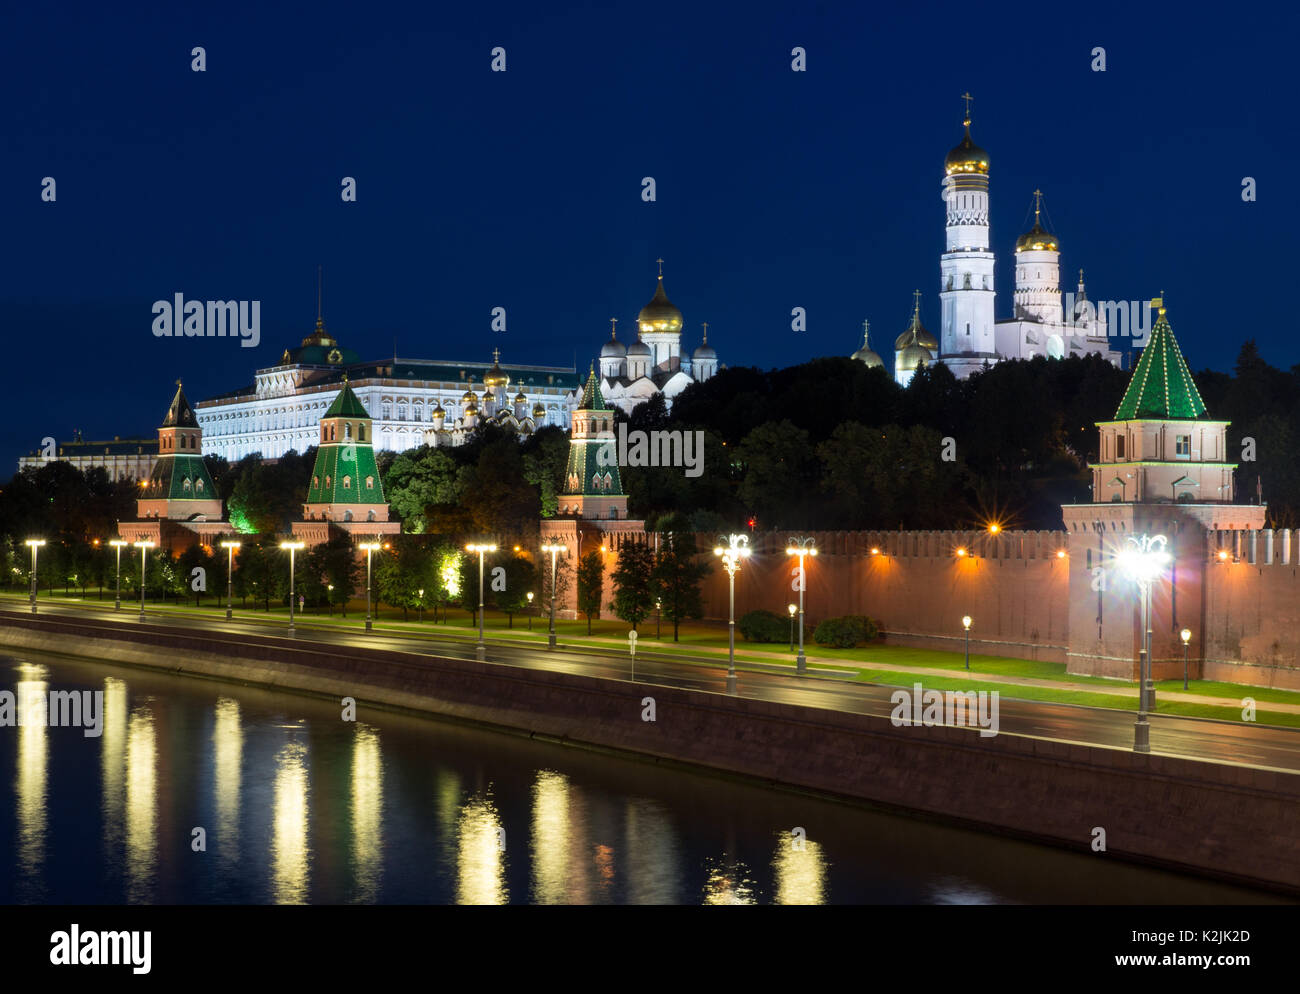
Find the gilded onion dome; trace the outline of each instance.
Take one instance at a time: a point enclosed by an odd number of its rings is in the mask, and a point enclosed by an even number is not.
[[[435,408],[432,413],[432,417],[445,417],[446,413],[445,409],[439,404]]]
[[[464,415],[466,418],[470,417],[474,417],[478,415],[478,409],[476,404],[471,402],[466,407],[464,411]]]
[[[545,417],[546,413],[545,407],[542,404],[538,403],[533,406],[532,414],[534,419],[540,419]]]
[[[1049,233],[1042,228],[1040,221],[1042,193],[1036,189],[1034,193],[1036,200],[1034,226],[1017,240],[1015,251],[1018,253],[1022,251],[1046,251],[1059,252],[1059,244],[1055,236]]]
[[[864,341],[863,346],[852,354],[851,358],[862,362],[869,367],[883,367],[883,362],[878,354],[870,348],[869,339],[869,327],[868,322],[864,321]]]
[[[965,132],[963,140],[946,155],[944,163],[946,176],[961,173],[974,173],[987,175],[989,170],[989,154],[973,142],[970,133],[970,119],[968,115],[964,120]]]
[[[494,349],[493,353],[494,357],[494,364],[484,377],[484,386],[490,390],[500,386],[506,386],[509,382],[509,376],[503,371],[499,365],[499,349]]]
[[[913,343],[902,349],[898,361],[898,368],[905,371],[911,371],[931,361],[933,357],[930,351],[924,347]]]
[[[919,315],[919,293],[917,293],[914,305],[914,312],[908,326],[895,340],[894,347],[896,351],[901,351],[914,342],[932,353],[938,349],[938,343],[936,339],[922,324]]]
[[[683,322],[682,313],[669,300],[664,289],[663,278],[661,269],[656,290],[650,302],[642,308],[638,315],[638,325],[641,332],[669,332],[680,333]]]
[[[468,390],[461,396],[462,403],[467,404],[473,404],[477,399],[476,395],[472,390]]]
[[[521,404],[526,403],[526,396],[522,392],[518,392],[514,398],[513,403],[517,404]]]

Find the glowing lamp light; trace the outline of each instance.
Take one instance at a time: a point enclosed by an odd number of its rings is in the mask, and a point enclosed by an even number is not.
[[[876,556],[880,554],[880,549],[877,547],[872,547],[869,553],[873,556]]]
[[[788,610],[789,614],[793,617],[797,612],[797,605],[793,604],[788,604]]]
[[[1143,535],[1140,539],[1130,537],[1124,548],[1115,555],[1117,565],[1130,579],[1141,585],[1149,584],[1162,574],[1165,569],[1172,561],[1172,557],[1165,549],[1167,538],[1162,535],[1151,536]]]
[[[1056,556],[1058,559],[1062,559],[1066,558],[1066,553],[1064,549],[1060,549],[1056,551]]]
[[[996,523],[991,523],[988,527],[989,533],[994,535],[998,534],[1001,530],[1001,526]]]
[[[973,620],[971,616],[967,615],[962,617],[962,623],[965,630],[969,631]]]
[[[1227,550],[1222,549],[1217,552],[1217,557],[1221,562],[1225,562],[1229,559],[1229,554]]]
[[[968,554],[967,550],[963,547],[958,547],[955,551],[956,557],[961,558],[967,556]]]
[[[1192,635],[1191,630],[1185,628],[1180,631],[1180,637],[1185,646],[1190,642]]]

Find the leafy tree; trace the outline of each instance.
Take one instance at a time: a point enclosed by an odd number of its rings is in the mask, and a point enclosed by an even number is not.
[[[591,622],[593,618],[599,618],[603,597],[604,568],[601,554],[597,551],[592,551],[581,557],[577,570],[577,608],[587,619],[587,634],[591,635]]]
[[[712,571],[712,565],[701,558],[693,532],[675,529],[686,523],[680,519],[662,521],[660,528],[670,528],[661,533],[659,551],[655,561],[653,576],[655,593],[662,604],[663,616],[673,624],[673,641],[679,641],[679,626],[684,619],[701,617],[703,612],[700,584]]]
[[[505,590],[496,592],[495,598],[498,607],[507,614],[509,627],[513,628],[513,614],[526,608],[528,604],[527,594],[531,591],[536,595],[537,575],[534,565],[523,556],[514,555],[503,564],[505,571]]]
[[[617,617],[628,622],[635,631],[654,607],[655,599],[653,574],[654,564],[654,555],[648,544],[641,542],[628,542],[620,548],[617,559],[617,566],[611,577],[615,590],[612,605]]]
[[[429,508],[447,505],[455,505],[461,498],[459,467],[455,459],[443,449],[424,446],[417,449],[397,454],[383,480],[384,491],[392,509],[398,513],[404,522],[404,531],[412,533],[422,533],[428,530]]]

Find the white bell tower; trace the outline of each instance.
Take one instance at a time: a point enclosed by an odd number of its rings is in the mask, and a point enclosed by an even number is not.
[[[994,271],[995,257],[989,246],[989,158],[986,152],[974,144],[970,134],[970,94],[966,92],[965,136],[946,156],[942,195],[946,208],[946,250],[941,258],[941,311],[940,358],[959,379],[979,370],[985,362],[992,364],[998,362],[994,334]]]

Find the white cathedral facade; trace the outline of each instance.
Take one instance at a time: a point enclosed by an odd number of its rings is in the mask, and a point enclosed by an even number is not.
[[[611,319],[611,338],[602,347],[599,360],[600,388],[605,401],[629,414],[638,405],[661,393],[667,405],[690,384],[710,379],[718,369],[718,356],[707,340],[707,322],[703,326],[702,343],[688,357],[683,353],[681,339],[683,315],[665,296],[661,260],[656,292],[637,316],[637,340],[627,347],[617,339],[617,319]]]
[[[910,323],[895,342],[895,380],[906,387],[919,365],[941,361],[960,379],[1002,360],[1098,354],[1119,367],[1122,363],[1122,353],[1112,348],[1104,315],[1088,305],[1081,269],[1074,314],[1066,316],[1061,303],[1059,242],[1041,226],[1041,192],[1035,191],[1035,225],[1017,240],[1012,317],[998,321],[995,315],[995,254],[991,246],[989,213],[989,156],[970,137],[969,96],[964,138],[945,158],[942,194],[946,212],[946,245],[940,259],[940,332],[937,340],[921,325],[919,292]],[[872,365],[884,365],[867,341],[853,357]]]

